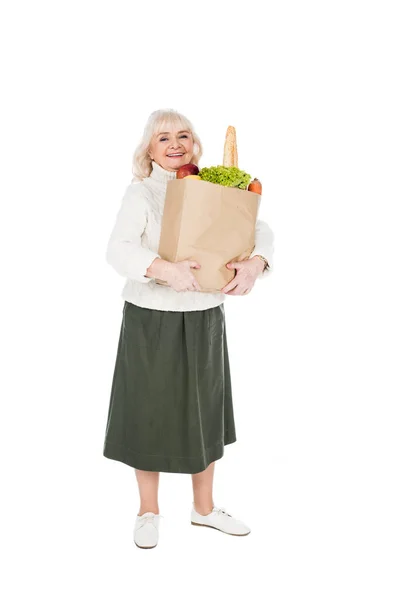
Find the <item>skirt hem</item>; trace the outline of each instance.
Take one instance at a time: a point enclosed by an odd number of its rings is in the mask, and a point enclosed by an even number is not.
[[[204,470],[213,462],[221,458],[224,454],[224,446],[236,442],[236,436],[234,436],[216,444],[205,451],[205,455],[201,457],[175,457],[148,455],[137,453],[130,450],[121,445],[106,441],[103,448],[103,456],[107,458],[121,462],[133,468],[146,471],[178,473],[195,474]]]

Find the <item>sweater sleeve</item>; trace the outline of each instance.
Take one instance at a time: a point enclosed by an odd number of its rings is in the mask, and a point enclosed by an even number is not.
[[[273,269],[274,241],[274,233],[266,222],[261,220],[257,219],[256,223],[255,238],[255,245],[254,249],[250,255],[249,260],[258,254],[264,256],[267,260],[269,266],[260,273],[257,279],[263,279],[270,274]]]
[[[145,229],[147,221],[147,204],[141,184],[130,184],[125,191],[108,244],[106,254],[106,260],[121,276],[144,283],[148,283],[154,279],[146,276],[147,268],[151,265],[155,258],[161,258],[158,254],[141,245],[141,237]]]

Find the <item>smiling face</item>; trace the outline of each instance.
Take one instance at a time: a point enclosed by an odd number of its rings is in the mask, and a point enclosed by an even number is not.
[[[191,162],[193,155],[193,151],[194,143],[192,135],[188,130],[178,130],[168,126],[168,131],[164,131],[154,136],[149,148],[149,155],[156,163],[166,170],[175,172],[183,165]]]

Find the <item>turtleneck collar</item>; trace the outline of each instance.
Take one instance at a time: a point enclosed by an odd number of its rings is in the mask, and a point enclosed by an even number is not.
[[[155,180],[167,183],[170,180],[176,179],[176,172],[169,171],[162,168],[159,164],[154,161],[152,161],[152,171],[150,174],[150,178],[154,179]]]

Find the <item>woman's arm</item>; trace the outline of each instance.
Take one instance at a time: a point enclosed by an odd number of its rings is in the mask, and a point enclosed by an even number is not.
[[[255,238],[255,245],[254,249],[250,255],[249,260],[258,254],[265,257],[268,262],[268,267],[259,273],[258,279],[265,278],[273,269],[274,241],[274,234],[272,230],[266,222],[257,219],[256,223]]]
[[[141,184],[130,184],[125,191],[112,233],[109,239],[106,254],[106,261],[121,275],[143,283],[151,282],[151,277],[146,277],[147,270],[156,258],[162,260],[157,253],[141,246],[141,237],[145,229],[147,221],[147,205]]]

